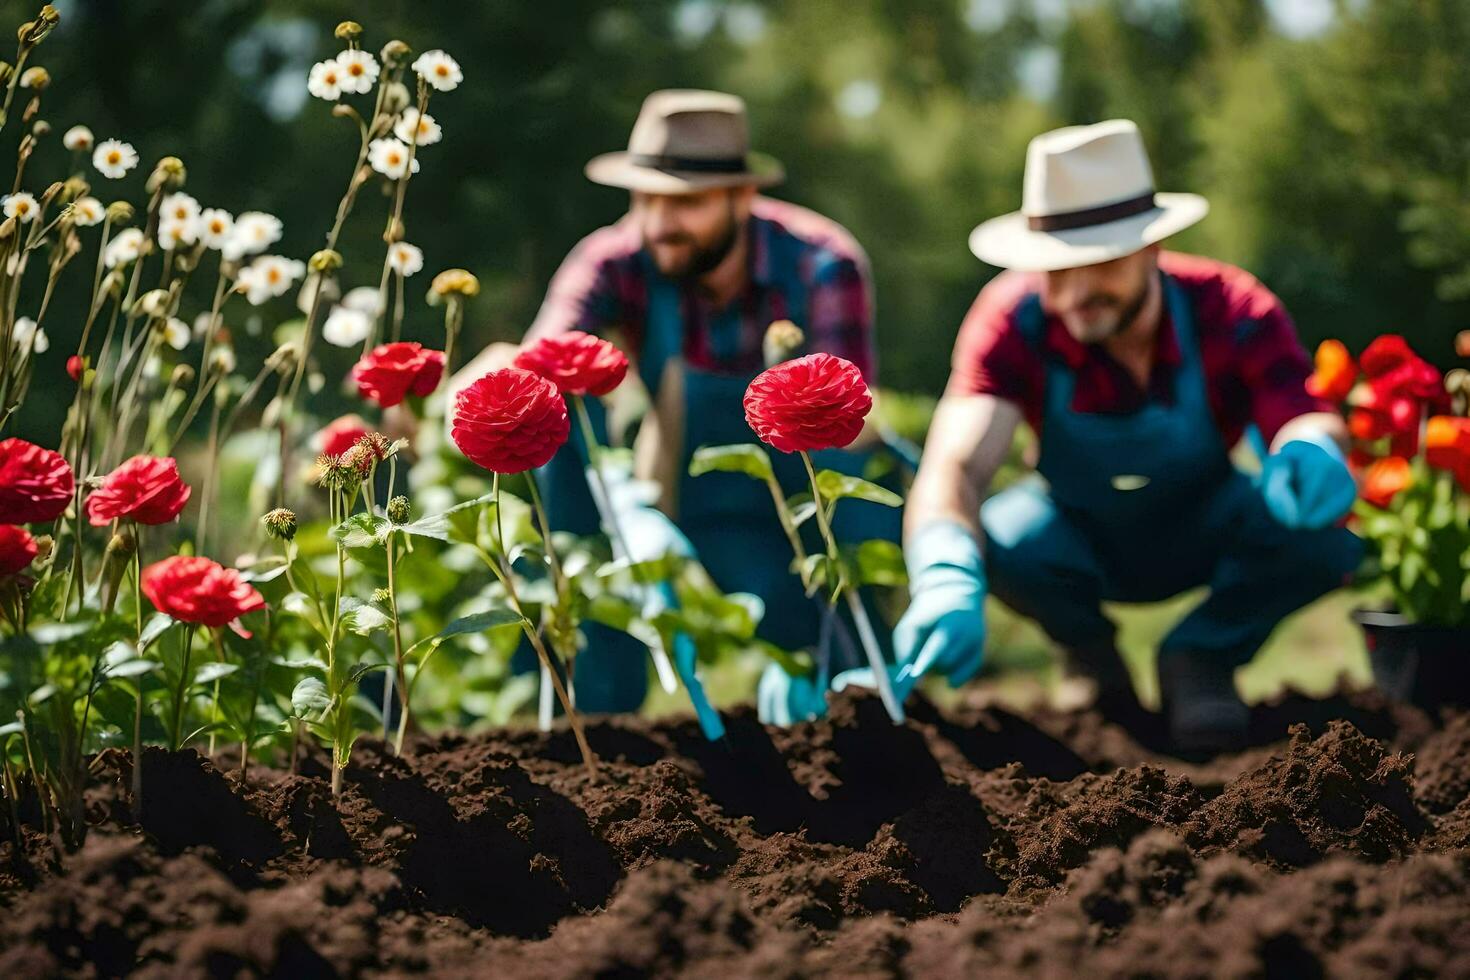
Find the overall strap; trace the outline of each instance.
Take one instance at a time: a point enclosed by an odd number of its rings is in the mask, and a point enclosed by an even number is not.
[[[1070,410],[1075,389],[1075,375],[1059,358],[1046,351],[1044,343],[1047,318],[1038,293],[1030,293],[1021,302],[1016,311],[1016,326],[1029,346],[1042,358],[1044,370],[1043,417]]]
[[[650,397],[656,400],[665,367],[669,359],[682,355],[684,335],[684,293],[677,283],[661,274],[654,268],[651,257],[645,254],[640,257],[640,267],[644,275],[648,298],[643,344],[638,359],[638,371]]]

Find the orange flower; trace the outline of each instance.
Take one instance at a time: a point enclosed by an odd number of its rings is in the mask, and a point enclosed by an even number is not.
[[[1307,390],[1312,395],[1335,402],[1343,401],[1355,385],[1358,375],[1358,367],[1343,343],[1333,338],[1322,342],[1315,352],[1315,370],[1307,382]]]
[[[1426,422],[1425,457],[1430,466],[1451,472],[1461,487],[1470,493],[1470,419],[1454,416],[1433,416]]]
[[[1394,498],[1413,483],[1409,461],[1403,457],[1389,456],[1374,462],[1365,472],[1359,495],[1370,504],[1381,509],[1386,509]]]
[[[1470,330],[1463,330],[1458,332],[1455,338],[1455,351],[1458,356],[1464,358],[1470,358]]]

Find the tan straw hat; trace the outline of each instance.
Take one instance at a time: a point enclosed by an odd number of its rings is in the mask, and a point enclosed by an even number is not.
[[[1199,221],[1209,210],[1207,199],[1195,194],[1155,192],[1151,167],[1136,124],[1128,120],[1112,120],[1091,125],[1062,128],[1036,136],[1029,144],[1024,177],[1022,210],[984,222],[970,233],[969,246],[981,260],[1000,267],[1035,271],[1073,268],[1104,262],[1136,252]]]
[[[751,185],[762,187],[778,184],[785,175],[781,164],[772,158],[750,151],[745,103],[736,95],[701,90],[661,90],[647,96],[630,136],[628,150],[602,154],[589,162],[584,171],[593,182],[656,194],[681,194],[712,188]]]

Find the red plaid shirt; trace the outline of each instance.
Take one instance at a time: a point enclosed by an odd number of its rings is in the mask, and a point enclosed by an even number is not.
[[[744,291],[718,309],[691,284],[681,287],[685,361],[692,367],[713,372],[747,373],[763,367],[762,342],[768,324],[790,318],[807,333],[806,351],[832,353],[854,362],[871,384],[875,378],[872,326],[872,293],[868,259],[853,237],[836,222],[796,205],[759,196],[753,200],[749,231],[749,277]],[[629,216],[589,234],[567,256],[553,278],[540,311],[527,334],[527,340],[572,329],[598,333],[614,328],[621,330],[636,358],[647,330],[649,277],[658,275],[643,252],[640,234]]]
[[[1235,445],[1247,424],[1255,422],[1268,443],[1287,421],[1305,413],[1334,410],[1330,404],[1307,393],[1305,383],[1313,367],[1281,302],[1249,273],[1223,262],[1180,253],[1161,252],[1158,266],[1181,285],[1193,305],[1200,352],[1214,418],[1226,447]],[[1024,339],[1015,320],[1024,299],[1040,291],[1042,274],[1006,271],[984,286],[966,317],[955,343],[948,394],[992,394],[1020,405],[1032,427],[1040,432],[1045,371],[1042,354]],[[1146,391],[1102,346],[1075,341],[1058,318],[1048,316],[1042,346],[1077,372],[1072,410],[1085,413],[1130,413],[1150,399],[1169,400],[1181,354],[1166,308],[1156,343],[1155,361]]]

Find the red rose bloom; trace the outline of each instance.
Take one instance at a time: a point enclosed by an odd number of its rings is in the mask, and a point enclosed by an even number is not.
[[[349,450],[364,436],[372,431],[361,417],[355,414],[349,414],[336,419],[319,432],[316,438],[317,448],[320,453],[331,456],[341,456]]]
[[[358,385],[359,394],[385,408],[400,404],[409,393],[424,398],[437,388],[444,369],[444,352],[426,349],[417,342],[398,342],[378,346],[360,360],[352,369],[351,378]]]
[[[245,613],[263,608],[266,602],[259,592],[242,578],[236,570],[224,567],[209,558],[192,556],[172,556],[148,566],[141,574],[141,590],[159,611],[183,622],[218,628],[229,624]]]
[[[55,520],[65,511],[72,498],[75,487],[73,472],[62,455],[17,438],[0,441],[0,522],[12,524],[34,523]]]
[[[37,543],[26,529],[14,525],[2,524],[0,528],[0,578],[10,576],[27,568],[38,553]]]
[[[451,438],[464,454],[477,464],[496,473],[517,473],[545,465],[568,438],[570,424],[565,401],[550,381],[522,368],[512,367],[491,372],[472,383],[457,395],[452,419]]]
[[[1369,378],[1379,377],[1407,362],[1419,360],[1418,356],[1409,346],[1407,342],[1400,334],[1384,334],[1374,339],[1363,352],[1360,361],[1363,372]]]
[[[87,497],[86,510],[91,524],[99,527],[121,518],[148,525],[164,524],[176,518],[190,497],[191,489],[180,477],[176,461],[170,457],[152,457],[139,455],[126,460],[104,479],[103,485]]]
[[[856,365],[844,359],[825,353],[817,353],[781,363],[757,376],[746,391],[744,402],[747,422],[762,441],[783,452],[810,451],[847,446],[857,437],[872,406],[871,395]]]
[[[563,394],[602,396],[612,391],[623,381],[629,366],[626,356],[610,342],[584,332],[574,330],[544,338],[519,353],[514,362],[515,366],[531,371],[554,383]]]

